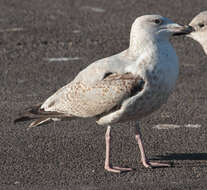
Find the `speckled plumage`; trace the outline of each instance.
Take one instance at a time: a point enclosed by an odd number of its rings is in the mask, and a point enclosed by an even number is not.
[[[121,74],[114,73],[101,80],[101,81],[89,86],[79,81],[79,82],[70,83],[67,87],[67,93],[65,88],[64,91],[64,96],[60,90],[60,93],[62,96],[61,100],[55,99],[49,102],[44,110],[52,111],[56,110],[58,112],[63,113],[72,117],[76,116],[77,117],[93,117],[105,113],[110,112],[113,108],[117,107],[117,110],[121,105],[124,100],[132,95],[142,89],[143,84],[143,80],[138,77],[134,77],[131,73]],[[55,96],[59,96],[58,92]],[[135,90],[136,92],[132,92]]]

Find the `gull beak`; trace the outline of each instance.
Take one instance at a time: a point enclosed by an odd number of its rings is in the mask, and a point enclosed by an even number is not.
[[[194,34],[197,30],[197,28],[196,27],[192,27],[194,26],[190,24],[192,23],[189,23],[189,26],[193,28],[193,31],[185,36],[192,38],[193,38]]]
[[[173,32],[173,36],[184,35],[190,34],[190,33],[195,31],[195,30],[192,26],[188,25],[184,25],[183,27],[183,25],[175,24],[170,24],[169,29]]]

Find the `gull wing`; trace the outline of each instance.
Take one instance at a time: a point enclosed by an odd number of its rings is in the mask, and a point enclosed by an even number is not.
[[[59,94],[57,90],[57,92],[50,101],[46,101],[46,103],[42,107],[46,111],[53,111],[63,113],[68,116],[85,117],[93,117],[105,113],[107,113],[119,108],[124,100],[138,93],[142,90],[144,85],[144,81],[141,77],[137,76],[133,76],[133,74],[129,73],[122,74],[114,73],[108,73],[103,80],[99,81],[92,85],[86,85],[85,83],[77,82],[73,82],[66,86],[62,88]]]

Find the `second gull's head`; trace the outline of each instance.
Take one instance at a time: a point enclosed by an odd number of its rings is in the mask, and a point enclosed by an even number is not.
[[[188,35],[188,37],[190,37],[200,43],[200,44],[203,48],[206,54],[207,54],[207,11],[204,11],[195,16],[189,24],[190,25],[193,27],[195,31]]]

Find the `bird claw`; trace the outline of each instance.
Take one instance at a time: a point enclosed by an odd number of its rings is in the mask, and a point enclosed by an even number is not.
[[[110,172],[119,173],[132,171],[134,169],[130,168],[125,168],[117,167],[105,166],[105,169]]]
[[[152,168],[165,167],[170,167],[171,165],[172,164],[162,163],[157,162],[145,161],[141,161],[144,166],[144,167],[148,168]]]

